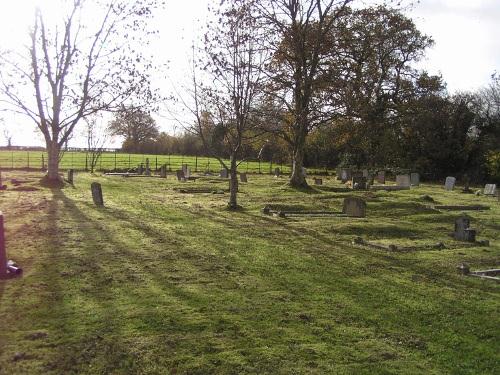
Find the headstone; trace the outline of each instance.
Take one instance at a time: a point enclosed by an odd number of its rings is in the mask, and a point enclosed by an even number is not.
[[[248,182],[247,179],[247,173],[240,173],[240,180],[242,183],[246,183]]]
[[[151,174],[150,166],[149,162],[149,158],[146,158],[146,162],[145,173],[146,176],[150,176]]]
[[[411,173],[410,176],[410,181],[412,186],[419,186],[420,182],[420,177],[419,173]]]
[[[7,259],[5,243],[4,226],[4,221],[3,214],[0,210],[0,279],[8,277],[7,276]]]
[[[178,170],[177,169],[176,174],[178,181],[185,181],[185,177],[184,172],[183,170]]]
[[[323,183],[323,182],[322,178],[316,178],[315,176],[314,180],[314,184],[317,185],[322,185]]]
[[[302,167],[302,175],[305,177],[307,177],[307,169],[304,167]]]
[[[99,206],[103,206],[104,204],[103,200],[101,184],[96,182],[91,183],[91,187],[92,197],[95,205]]]
[[[368,179],[369,177],[369,170],[367,169],[363,169],[362,172],[362,176]]]
[[[463,216],[455,219],[455,225],[454,238],[460,241],[475,242],[476,231],[470,228],[470,220],[467,216]]]
[[[341,169],[341,181],[344,183],[352,179],[352,170],[348,168],[343,168],[345,169]]]
[[[160,177],[162,178],[166,178],[167,176],[167,168],[166,164],[165,164],[161,166],[160,171]]]
[[[183,172],[185,177],[187,177],[188,165],[189,164],[182,164],[181,168]]]
[[[226,168],[222,168],[224,169],[221,169],[220,173],[220,177],[223,178],[228,178],[228,170]]]
[[[410,175],[406,174],[402,175],[396,175],[396,184],[397,186],[408,187],[411,185],[411,179]]]
[[[343,209],[342,213],[350,217],[365,217],[366,215],[366,202],[363,200],[359,198],[353,197],[344,198]]]
[[[354,190],[366,190],[367,188],[367,178],[362,176],[353,176],[352,181],[352,186]]]
[[[456,182],[456,178],[455,177],[447,176],[445,182],[445,189],[448,191],[452,191],[454,188]]]
[[[73,169],[69,169],[67,172],[67,179],[68,183],[73,184],[74,169],[73,171]],[[0,184],[1,186],[1,181]]]
[[[138,168],[137,173],[141,175],[144,173],[144,167],[142,163],[138,166]]]
[[[187,165],[184,171],[184,177],[186,178],[190,178],[191,176],[191,172],[189,167]]]
[[[280,177],[281,173],[280,168],[275,168],[274,173],[274,177]]]
[[[490,195],[494,196],[496,195],[496,191],[497,189],[496,184],[486,184],[484,190],[484,195]]]
[[[377,174],[376,179],[379,184],[385,184],[385,178],[386,172],[384,171],[378,171]]]

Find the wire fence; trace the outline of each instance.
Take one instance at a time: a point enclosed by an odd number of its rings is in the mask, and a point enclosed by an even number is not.
[[[182,165],[187,165],[193,172],[219,172],[222,168],[221,163],[215,158],[206,157],[175,155],[159,155],[137,154],[114,152],[103,152],[97,161],[94,170],[99,171],[125,171],[137,169],[141,163],[144,167],[148,160],[151,170],[159,170],[164,164],[170,172],[182,168]],[[43,170],[47,168],[48,157],[46,152],[40,151],[0,151],[0,169],[20,169]],[[242,160],[238,168],[239,172],[258,173],[274,173],[275,168],[280,168],[281,173],[290,173],[291,166],[282,162],[264,161],[254,159]],[[86,171],[90,170],[91,154],[79,151],[67,151],[62,154],[59,166],[61,170],[72,169]],[[229,165],[229,160],[225,160],[226,164]]]

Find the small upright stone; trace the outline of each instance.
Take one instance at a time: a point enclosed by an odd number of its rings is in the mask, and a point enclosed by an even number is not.
[[[397,186],[406,187],[410,187],[411,185],[411,179],[410,175],[406,174],[402,175],[397,175],[396,178],[396,184]]]
[[[386,175],[385,171],[378,171],[376,177],[376,179],[377,183],[381,184],[385,184]]]
[[[274,173],[274,177],[280,177],[281,173],[280,168],[275,168]]]
[[[456,182],[456,178],[451,176],[447,176],[445,182],[445,189],[448,191],[452,191],[454,188]]]
[[[420,177],[419,173],[411,173],[410,176],[410,181],[412,186],[419,186],[420,182]]]
[[[142,163],[138,166],[138,168],[137,173],[141,175],[144,173],[144,167]]]
[[[178,170],[177,169],[176,174],[178,181],[185,181],[185,176],[183,170]]]
[[[342,213],[350,217],[365,217],[366,215],[366,202],[363,200],[359,198],[353,197],[344,198],[343,209]]]
[[[151,176],[150,164],[149,163],[149,158],[146,158],[146,162],[145,173],[146,176]]]
[[[103,200],[101,184],[97,182],[93,182],[91,185],[91,189],[93,201],[96,206],[103,206],[104,204]]]
[[[228,178],[228,170],[226,168],[222,168],[224,169],[221,169],[220,173],[220,177],[223,178]]]
[[[455,225],[454,238],[459,241],[475,242],[476,231],[470,228],[470,220],[467,216],[463,216],[455,219]]]
[[[67,179],[68,183],[73,184],[74,171],[73,169],[69,169],[67,172]]]
[[[352,179],[352,170],[349,168],[344,168],[342,169],[341,170],[341,181],[344,183]]]
[[[242,183],[246,183],[248,182],[247,177],[247,173],[240,173],[240,180]]]
[[[367,179],[368,179],[370,174],[368,169],[363,169],[362,172],[362,176],[366,178]]]
[[[166,178],[167,176],[167,168],[166,164],[163,164],[160,169],[160,177],[162,178]]]

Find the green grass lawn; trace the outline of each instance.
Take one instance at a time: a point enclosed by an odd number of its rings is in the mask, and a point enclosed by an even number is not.
[[[466,261],[473,269],[498,268],[500,251],[500,204],[496,198],[444,191],[442,186],[426,185],[406,191],[340,193],[331,188],[340,186],[332,177],[322,186],[304,192],[288,189],[285,178],[276,179],[268,175],[250,175],[248,184],[240,184],[241,212],[226,211],[228,194],[181,194],[172,188],[186,186],[227,188],[227,182],[208,178],[182,184],[169,175],[167,179],[110,177],[76,173],[75,185],[56,190],[39,185],[40,173],[12,171],[3,173],[9,189],[0,192],[0,206],[4,213],[9,258],[15,259],[25,270],[23,277],[0,282],[0,374],[498,374],[500,346],[499,283],[458,275],[456,266]],[[480,239],[490,239],[490,247],[468,247],[448,237],[460,212],[440,212],[429,209],[421,196],[426,193],[442,204],[484,204],[492,209],[468,213]],[[266,204],[301,209],[340,210],[343,198],[352,195],[367,199],[367,218],[281,218],[262,215],[259,210]],[[358,235],[371,242],[401,245],[446,243],[447,249],[393,252],[355,246],[350,243]],[[91,203],[90,182],[101,182],[106,207],[98,208]],[[12,186],[11,178],[22,180],[20,186]]]

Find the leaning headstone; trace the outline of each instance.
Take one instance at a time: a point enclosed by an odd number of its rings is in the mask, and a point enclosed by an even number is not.
[[[410,176],[410,181],[412,186],[419,186],[420,182],[420,177],[419,173],[411,173]]]
[[[4,228],[4,221],[3,214],[0,210],[0,279],[8,277],[7,276],[7,259],[5,243]]]
[[[344,183],[352,179],[352,170],[348,168],[343,168],[345,169],[341,169],[341,181]]]
[[[67,172],[67,179],[68,183],[73,184],[74,169],[73,171],[73,169],[69,169]]]
[[[314,180],[314,184],[317,185],[322,185],[323,183],[323,182],[322,178],[316,178],[315,176]]]
[[[471,242],[475,242],[476,231],[470,228],[470,220],[467,216],[463,216],[455,219],[455,229],[453,237],[457,240]]]
[[[385,178],[386,172],[384,171],[378,171],[376,177],[376,181],[380,184],[385,184]]]
[[[242,183],[246,183],[248,182],[247,177],[247,173],[240,173],[240,180]]]
[[[486,195],[490,195],[494,196],[496,195],[496,191],[497,189],[496,184],[486,184],[484,190],[483,194]]]
[[[452,191],[454,188],[456,182],[456,178],[455,177],[447,176],[445,182],[445,189],[448,191]]]
[[[352,181],[352,186],[354,190],[366,190],[367,188],[367,178],[362,176],[353,176]]]
[[[398,186],[405,187],[409,187],[411,184],[411,180],[410,175],[405,174],[403,175],[396,175],[396,185]]]
[[[91,189],[93,201],[95,205],[99,206],[103,206],[104,204],[103,200],[101,184],[97,182],[93,182],[91,185]]]
[[[274,173],[274,177],[280,177],[281,173],[280,168],[275,168]]]
[[[343,209],[342,213],[350,217],[365,217],[366,215],[366,202],[363,200],[359,198],[353,197],[344,198]]]
[[[149,162],[149,158],[146,158],[146,162],[145,173],[146,176],[150,176],[151,174],[150,166]]]
[[[228,170],[226,168],[222,168],[224,169],[221,169],[220,173],[220,177],[223,178],[228,178]]]
[[[165,164],[161,166],[160,171],[160,177],[162,178],[166,178],[167,176],[167,168],[166,164]]]
[[[183,170],[178,170],[177,169],[176,174],[178,181],[185,181],[185,176]]]

